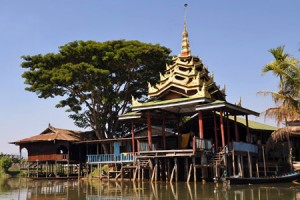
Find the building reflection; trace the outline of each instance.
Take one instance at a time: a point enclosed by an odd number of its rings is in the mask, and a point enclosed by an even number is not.
[[[256,185],[227,185],[210,183],[202,184],[201,182],[193,183],[177,182],[179,183],[151,182],[141,182],[123,181],[123,182],[91,180],[38,180],[36,181],[28,179],[0,179],[0,199],[2,199],[2,194],[6,194],[7,199],[47,200],[72,200],[85,200],[108,199],[112,200],[125,199],[147,199],[151,200],[168,199],[176,199],[174,200],[189,199],[193,200],[200,199],[231,200],[254,200],[291,199],[300,199],[300,185],[292,183],[286,184]]]

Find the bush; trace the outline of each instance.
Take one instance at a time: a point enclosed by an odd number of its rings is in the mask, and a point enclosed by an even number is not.
[[[11,167],[13,163],[12,158],[11,158],[7,156],[4,156],[0,158],[0,166],[1,170],[5,172],[6,173],[7,173],[9,168]]]

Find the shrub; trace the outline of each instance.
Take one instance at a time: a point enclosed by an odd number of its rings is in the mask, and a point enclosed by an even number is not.
[[[4,156],[0,158],[0,165],[1,171],[2,169],[5,173],[9,171],[7,170],[12,166],[13,162],[11,158],[7,156]]]

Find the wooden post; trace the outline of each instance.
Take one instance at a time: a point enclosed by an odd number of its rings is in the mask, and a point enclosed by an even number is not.
[[[242,176],[243,173],[242,172],[241,160],[241,156],[239,155],[238,155],[238,164],[239,172],[239,176]]]
[[[184,174],[184,179],[187,180],[189,175],[189,171],[188,158],[184,158],[185,163],[184,164],[185,173]]]
[[[218,142],[217,127],[216,114],[215,109],[213,113],[214,117],[214,130],[215,144],[215,152],[217,152],[218,148]]]
[[[187,183],[189,183],[191,175],[192,168],[193,164],[190,164],[189,171],[188,172]]]
[[[237,117],[238,116],[234,115],[234,123],[235,133],[235,137],[236,141],[238,141],[239,143],[240,140],[238,128],[237,123]]]
[[[167,149],[166,144],[166,121],[165,112],[162,112],[162,134],[163,148],[165,151]]]
[[[67,177],[69,177],[69,173],[70,169],[69,164],[69,158],[67,161]]]
[[[251,179],[252,177],[252,169],[251,156],[248,150],[248,161],[249,175]]]
[[[223,112],[224,111],[220,110],[220,125],[221,133],[222,143],[222,147],[225,147],[226,143],[225,145],[225,136],[224,129],[223,116]]]
[[[196,144],[196,136],[194,136],[193,139],[193,153],[195,156],[197,147]]]
[[[178,169],[177,158],[175,158],[175,181],[178,182]]]
[[[135,135],[134,128],[134,124],[135,123],[131,122],[131,126],[132,140],[132,151],[134,157],[135,155]]]
[[[39,169],[39,162],[37,160],[37,174],[36,176],[38,179],[39,175],[38,173]]]
[[[200,139],[204,139],[203,124],[203,120],[202,111],[198,111],[198,116],[199,130],[199,135]]]
[[[148,133],[148,143],[149,149],[151,152],[152,148],[152,133],[151,120],[150,113],[148,110],[147,115],[147,119]]]
[[[249,142],[251,142],[251,137],[249,128],[248,115],[246,115],[246,121],[247,135],[247,142],[251,143]]]
[[[151,182],[155,181],[156,183],[156,174],[157,168],[157,164],[155,164],[154,169],[152,173],[151,180]]]
[[[196,168],[197,170],[196,165],[196,160],[194,156],[193,158],[193,171],[194,175],[193,173],[194,177],[194,183],[198,182],[197,181],[197,173]]]
[[[138,181],[142,180],[140,179],[141,177],[140,178],[141,173],[140,175],[141,170],[140,172],[141,169],[140,160],[138,162]]]
[[[78,183],[80,179],[81,167],[81,163],[79,163],[78,170],[77,169],[78,175]]]
[[[215,182],[217,182],[219,176],[218,169],[218,161],[215,161]]]
[[[264,176],[267,176],[266,169],[265,155],[264,146],[262,146],[263,162],[264,170]]]
[[[257,176],[259,179],[259,171],[258,160],[256,163],[256,172],[257,170],[256,174],[257,172]]]
[[[102,165],[103,164],[99,163],[99,178],[101,181],[102,177]]]
[[[168,182],[168,167],[167,158],[164,158],[164,171],[165,177],[165,181]]]
[[[243,156],[239,156],[241,157],[241,167],[242,177],[244,177],[244,167]]]
[[[170,183],[172,183],[174,175],[174,172],[176,167],[175,164],[172,170],[170,181]]]
[[[48,176],[48,161],[46,161],[46,179]]]
[[[233,175],[236,175],[235,160],[234,148],[232,151],[232,161],[233,171]]]
[[[157,175],[158,165],[158,160],[156,157],[155,162],[155,171],[154,169],[155,173],[155,177],[154,175],[155,182],[157,182],[157,178],[158,174]]]

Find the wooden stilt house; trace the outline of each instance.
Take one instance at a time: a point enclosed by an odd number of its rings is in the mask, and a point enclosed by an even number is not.
[[[18,145],[20,149],[20,155],[22,149],[26,149],[28,153],[28,176],[39,177],[51,177],[68,176],[76,173],[78,175],[80,168],[80,164],[85,163],[86,159],[86,149],[84,145],[76,144],[74,143],[76,142],[88,140],[95,140],[95,134],[92,132],[82,132],[63,129],[55,128],[49,124],[49,127],[39,134],[28,138],[23,139],[18,141],[12,142],[12,144]]]

